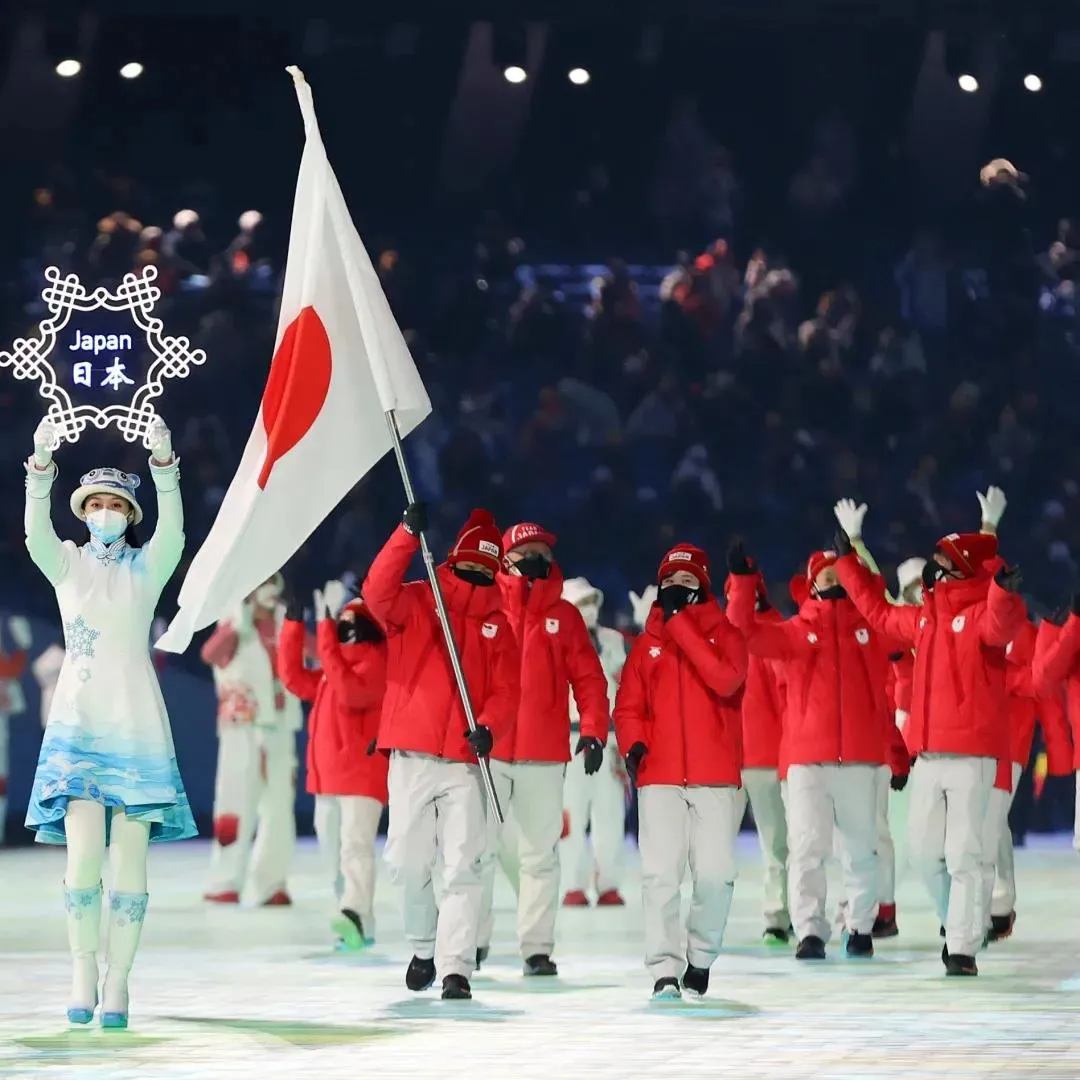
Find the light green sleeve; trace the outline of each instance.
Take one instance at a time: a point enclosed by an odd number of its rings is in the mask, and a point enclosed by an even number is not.
[[[882,576],[878,567],[869,550],[862,539],[858,538],[851,541],[854,550],[859,557],[875,576]],[[889,603],[895,605],[901,603],[886,589],[885,596]]]
[[[163,589],[178,566],[185,546],[183,507],[179,483],[179,460],[175,459],[171,464],[164,466],[150,465],[151,475],[157,492],[158,518],[154,534],[141,550],[147,571],[159,589]]]
[[[26,546],[32,560],[54,587],[66,577],[69,566],[69,546],[60,541],[55,532],[51,519],[51,490],[58,471],[55,462],[50,463],[50,467],[42,471],[36,470],[31,460],[26,463],[26,500],[24,518]]]

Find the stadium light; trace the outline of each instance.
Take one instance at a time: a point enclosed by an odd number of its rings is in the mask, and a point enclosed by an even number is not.
[[[965,73],[960,75],[957,80],[960,89],[966,93],[975,93],[979,88],[979,84],[977,80],[974,76]]]
[[[77,59],[67,58],[58,62],[55,68],[56,74],[62,78],[71,78],[78,75],[81,70],[81,64]]]
[[[575,67],[568,72],[568,78],[571,83],[576,86],[583,86],[590,82],[591,76],[587,69],[580,67]]]
[[[1029,92],[1036,93],[1040,91],[1043,87],[1043,83],[1040,77],[1033,73],[1029,73],[1024,76],[1023,81],[1024,88]]]
[[[517,65],[510,65],[504,71],[504,77],[508,83],[519,84],[527,80],[527,74],[524,68]]]
[[[121,77],[127,80],[131,80],[137,78],[143,74],[144,68],[141,63],[135,61],[126,63],[120,68],[119,73]]]

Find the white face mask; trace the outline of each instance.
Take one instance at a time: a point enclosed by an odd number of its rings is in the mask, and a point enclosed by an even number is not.
[[[580,603],[578,606],[586,624],[590,629],[595,627],[598,622],[600,607],[593,599],[589,601]]]
[[[103,543],[110,544],[114,542],[124,535],[128,525],[128,519],[126,515],[113,509],[103,508],[87,514],[85,520],[91,535]]]
[[[279,591],[276,585],[270,584],[265,584],[257,589],[254,595],[255,602],[261,607],[268,609],[274,607],[278,599]]]

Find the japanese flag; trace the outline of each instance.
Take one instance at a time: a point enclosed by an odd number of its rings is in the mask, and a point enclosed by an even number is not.
[[[291,68],[305,125],[306,143],[299,171],[276,346],[259,412],[241,462],[206,541],[195,556],[180,592],[178,614],[155,648],[176,654],[185,650],[195,632],[217,621],[283,566],[356,483],[393,447],[386,415],[393,410],[403,437],[431,413],[430,401],[348,211],[320,137],[310,89],[298,68]]]

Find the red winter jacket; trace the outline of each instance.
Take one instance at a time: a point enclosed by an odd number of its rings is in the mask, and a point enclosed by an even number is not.
[[[1064,772],[1080,770],[1080,618],[1071,614],[1063,628],[1043,619],[1038,629],[1032,663],[1033,682],[1039,693],[1043,695],[1044,717],[1044,734],[1047,741],[1048,771],[1055,775],[1062,774],[1054,770],[1064,768],[1064,749],[1061,737],[1064,732],[1060,723],[1063,700],[1072,736],[1072,769]],[[1051,731],[1055,753],[1051,754]]]
[[[318,624],[317,639],[321,671],[304,667],[305,628],[303,622],[287,620],[282,625],[277,654],[278,671],[286,688],[299,699],[314,703],[308,715],[308,738],[306,764],[306,788],[310,794],[333,796],[365,796],[387,803],[387,756],[367,753],[371,741],[377,737],[385,684],[386,646],[382,641],[343,645],[338,641],[336,621],[328,618]]]
[[[886,600],[881,579],[871,574],[852,553],[838,560],[837,571],[843,585],[870,626],[915,648],[911,715],[908,723],[907,742],[913,754],[925,752],[987,757],[1007,761],[1010,753],[1005,681],[1006,665],[1005,648],[1027,616],[1023,600],[996,585],[989,569],[970,579],[939,581],[933,590],[927,591],[922,606],[892,605]]]
[[[419,541],[399,526],[374,560],[362,587],[363,600],[386,635],[387,659],[386,687],[379,732],[379,749],[410,751],[462,762],[476,762],[476,757],[465,738],[467,723],[437,614],[429,581],[404,582],[404,576],[419,547]],[[502,608],[498,587],[475,587],[461,580],[443,563],[437,572],[478,724],[489,727],[497,741],[512,727],[518,699],[518,650]]]
[[[548,578],[530,583],[525,577],[503,573],[497,575],[505,612],[521,654],[520,693],[516,722],[497,739],[491,757],[508,762],[569,762],[570,724],[568,691],[572,688],[580,716],[580,735],[606,742],[610,719],[606,676],[580,611],[562,596],[563,577],[554,565]]]
[[[873,632],[849,600],[820,601],[808,598],[795,618],[777,623],[764,623],[753,616],[753,578],[737,576],[730,586],[729,618],[745,633],[751,654],[783,660],[787,687],[787,706],[784,755],[787,765],[832,764],[884,764],[890,760],[889,748],[900,740],[885,692],[890,652],[896,652],[896,644]]]
[[[649,748],[639,767],[638,785],[711,786],[741,786],[741,696],[747,672],[747,652],[741,636],[714,601],[688,607],[665,623],[662,610],[654,604],[641,635],[636,639],[622,672],[613,717],[619,748],[624,756],[638,741]]]
[[[742,724],[743,768],[779,769],[786,697],[783,667],[779,662],[751,654],[748,658],[748,669],[741,710]],[[757,620],[771,624],[783,622],[783,616],[772,607],[756,614]]]

